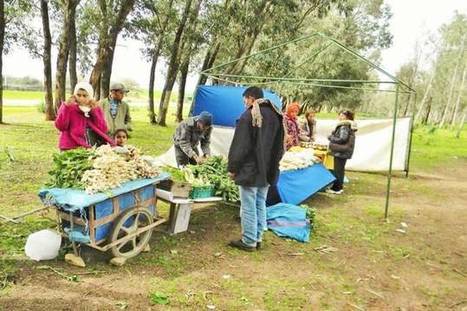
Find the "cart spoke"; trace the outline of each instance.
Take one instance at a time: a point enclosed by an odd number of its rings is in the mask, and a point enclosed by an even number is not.
[[[122,225],[121,230],[123,230],[126,234],[127,235],[131,232],[130,228],[125,228],[127,227],[123,226]]]
[[[133,223],[131,227],[132,232],[133,231],[136,231],[138,227],[139,215],[140,214],[137,214]]]

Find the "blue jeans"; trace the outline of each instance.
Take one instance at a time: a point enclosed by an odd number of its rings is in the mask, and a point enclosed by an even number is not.
[[[269,186],[263,187],[249,187],[239,186],[240,193],[241,207],[242,242],[251,247],[256,247],[257,242],[262,242],[262,235],[266,226],[266,199]]]

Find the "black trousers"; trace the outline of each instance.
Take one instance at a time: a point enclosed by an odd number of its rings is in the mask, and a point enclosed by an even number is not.
[[[195,165],[197,164],[195,160],[193,158],[189,158],[182,150],[180,147],[175,145],[174,147],[175,151],[175,155],[177,164],[178,167],[185,166],[189,164],[193,164]]]
[[[345,167],[347,159],[345,159],[334,157],[334,166],[333,173],[336,179],[333,184],[331,188],[331,189],[335,191],[339,191],[343,189],[343,185],[345,173]]]

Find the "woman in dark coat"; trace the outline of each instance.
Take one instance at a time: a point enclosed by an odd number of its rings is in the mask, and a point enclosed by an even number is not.
[[[326,191],[326,192],[334,194],[343,194],[343,182],[345,174],[345,167],[347,160],[351,158],[353,154],[355,142],[355,133],[357,130],[354,120],[354,113],[348,110],[340,111],[338,118],[339,122],[333,132],[328,138],[330,142],[329,146],[334,159],[334,168],[333,173],[336,179],[331,188]]]

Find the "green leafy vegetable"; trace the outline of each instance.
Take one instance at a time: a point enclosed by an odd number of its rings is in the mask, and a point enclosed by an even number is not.
[[[85,189],[81,180],[84,172],[92,168],[92,159],[95,155],[92,149],[79,148],[54,154],[53,157],[53,169],[48,173],[51,177],[50,181],[46,185],[49,187]]]

